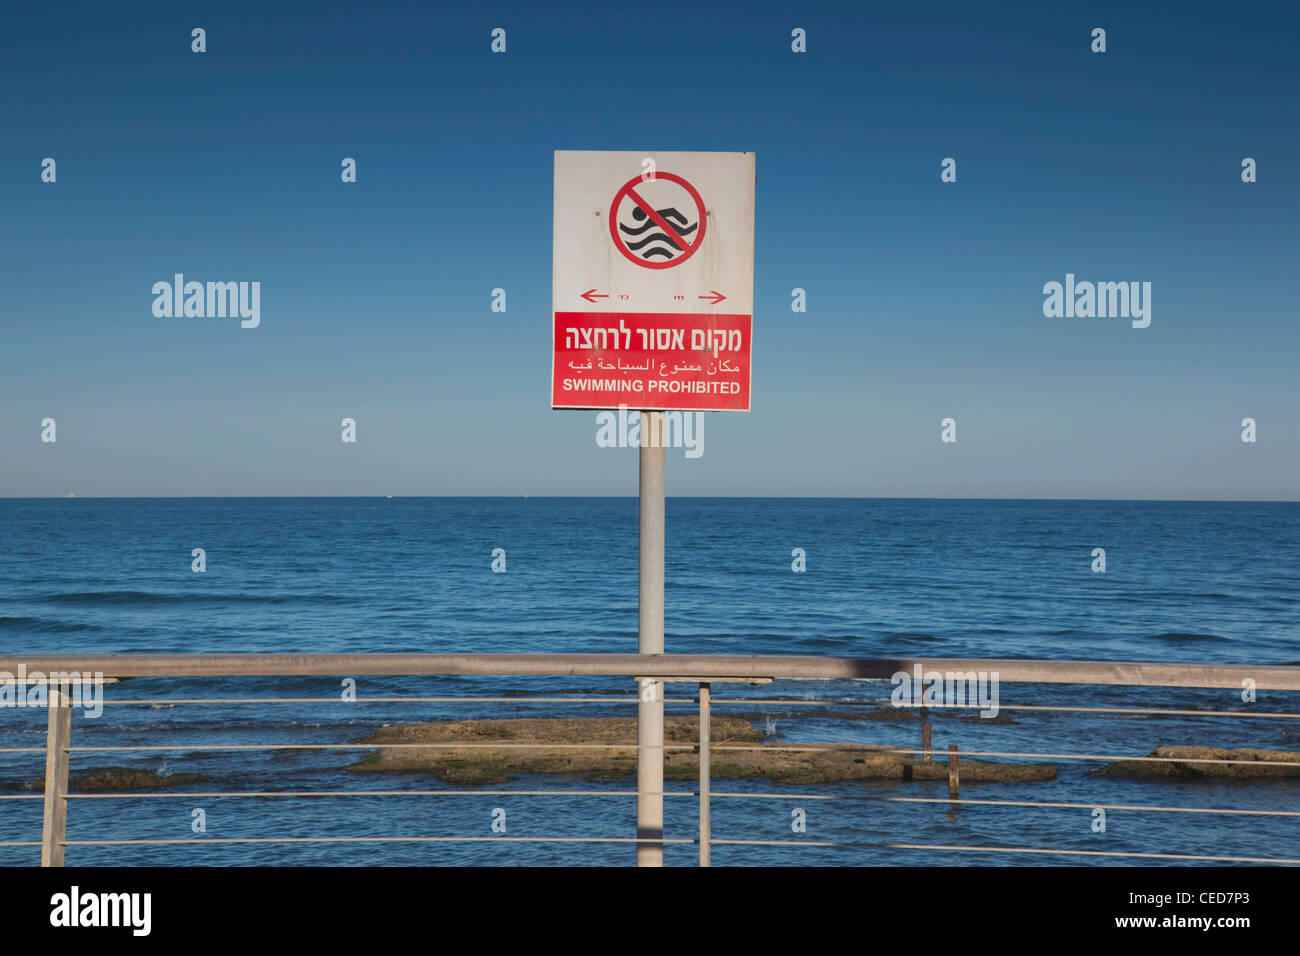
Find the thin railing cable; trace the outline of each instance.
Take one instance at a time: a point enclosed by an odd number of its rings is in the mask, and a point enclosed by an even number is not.
[[[318,698],[202,698],[146,699],[123,698],[101,701],[105,705],[165,706],[179,704],[233,704],[318,703],[345,706],[362,703],[600,703],[617,703],[634,704],[638,702],[638,697],[632,695],[624,697],[475,697],[470,696],[426,697],[387,696],[342,700],[339,696]],[[682,703],[691,702],[686,699],[678,699]]]
[[[579,789],[525,790],[493,789],[457,790],[389,790],[255,791],[82,793],[68,793],[67,799],[189,799],[361,797],[414,796],[429,797],[494,796],[636,797],[636,790],[583,790]],[[711,797],[726,799],[764,799],[839,802],[888,802],[1036,808],[1099,809],[1122,811],[1170,812],[1257,816],[1300,817],[1300,811],[1191,807],[1152,805],[1056,802],[930,797],[905,797],[874,795],[848,795],[793,793],[752,793],[711,791]],[[659,796],[699,798],[699,791],[662,791]],[[38,794],[7,799],[42,799]]]
[[[73,746],[66,749],[70,752],[113,752],[307,750],[483,749],[502,750],[567,750],[576,749],[633,750],[637,746],[634,742],[599,744],[558,742],[544,743],[515,743],[504,741],[492,743],[450,742],[336,744],[206,744]],[[1199,764],[1248,765],[1264,767],[1300,767],[1300,761],[1278,761],[1237,758],[1160,757],[1144,755],[1078,754],[970,750],[961,752],[962,757],[994,757]],[[901,754],[947,756],[947,751],[868,745],[830,745],[812,746],[713,744],[710,748],[715,751],[850,753],[874,755]],[[664,743],[663,750],[694,751],[698,745]],[[45,748],[11,748],[10,752],[41,752]]]
[[[1132,811],[1175,812],[1259,816],[1300,817],[1300,811],[1211,808],[1147,805],[996,800],[943,797],[906,797],[875,795],[792,794],[770,793],[753,794],[713,790],[710,797],[742,799],[766,799],[839,802],[887,802],[1043,808],[1096,809]]]
[[[977,852],[1023,854],[1068,855],[1079,856],[1145,858],[1193,861],[1300,865],[1300,859],[1214,855],[1174,854],[1134,851],[1095,851],[1052,848],[997,847],[823,841],[754,840],[711,838],[710,843],[717,845],[737,845],[843,848],[863,848],[963,852]]]
[[[1284,864],[1293,865],[1300,864],[1300,859],[1214,855],[1175,854],[1129,851],[1103,851],[1044,848],[989,847],[948,845],[894,844],[890,848],[935,851],[1039,854],[1100,857],[1124,857],[1133,858],[1242,863]]]
[[[1271,718],[1300,719],[1300,713],[1284,712],[1210,711],[1203,710],[1135,707],[1097,707],[1053,705],[1007,704],[999,703],[998,711],[1009,710],[1050,712],[1182,716],[1217,716],[1267,719]],[[842,708],[846,709],[870,705],[883,705],[891,702],[886,698],[855,701],[821,701],[794,699],[728,698],[729,699],[710,699],[712,704],[748,704],[759,703],[788,706],[799,705]],[[932,715],[957,710],[988,710],[990,706],[973,703],[925,707]],[[915,704],[904,707],[890,707],[894,711],[902,713],[919,710]]]
[[[1300,767],[1300,761],[1281,761],[1229,758],[1160,757],[1141,755],[1074,754],[970,750],[960,752],[960,757],[987,756],[1023,758],[1116,761],[1215,764],[1242,764],[1264,767]],[[864,753],[871,755],[898,754],[928,755],[948,757],[949,751],[917,748],[885,747],[866,745],[837,746],[833,745],[814,746],[742,745],[722,744],[710,746],[712,750],[785,752]]]
[[[502,843],[521,842],[570,843],[637,843],[694,844],[696,840],[688,838],[661,838],[650,841],[636,837],[531,837],[500,835],[496,836],[416,836],[286,837],[134,839],[100,840],[63,840],[63,846],[97,846],[215,844],[370,843],[410,842],[415,843],[490,842]]]
[[[635,837],[542,837],[497,835],[493,836],[403,836],[263,837],[71,840],[62,841],[63,846],[149,846],[215,844],[301,844],[334,843],[592,843],[621,844],[651,842],[657,844],[697,844],[697,840],[686,838],[664,838],[648,841]],[[1191,861],[1300,865],[1300,859],[1217,855],[1176,854],[1130,851],[1095,851],[1058,848],[994,847],[947,845],[873,843],[836,841],[801,841],[710,838],[713,845],[822,848],[865,848],[915,850],[945,852],[971,852],[1159,859]],[[36,842],[0,842],[0,846],[37,846]]]

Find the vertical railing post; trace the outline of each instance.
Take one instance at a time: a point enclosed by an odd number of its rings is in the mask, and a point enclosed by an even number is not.
[[[68,694],[52,681],[48,686],[48,722],[41,855],[41,866],[46,867],[60,867],[64,865],[69,758],[68,749],[70,741],[71,717]]]
[[[950,798],[954,800],[959,799],[959,768],[958,745],[954,744],[950,744],[948,748],[949,752],[948,775]]]
[[[711,830],[710,811],[710,751],[711,729],[710,684],[706,682],[700,682],[699,687],[699,839],[700,846],[699,855],[700,867],[710,867],[710,834]]]
[[[921,710],[922,730],[922,748],[924,752],[922,756],[922,761],[931,761],[931,752],[932,732],[927,708],[922,706]]]
[[[644,410],[641,414],[639,477],[639,542],[638,653],[645,655],[663,655],[664,649],[665,452],[664,445],[664,412]],[[664,681],[646,679],[640,688],[638,712],[637,787],[637,865],[654,867],[663,865]]]

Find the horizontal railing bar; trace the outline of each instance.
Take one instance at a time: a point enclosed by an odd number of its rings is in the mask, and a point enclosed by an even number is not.
[[[593,703],[634,704],[639,699],[632,695],[625,697],[480,697],[476,696],[410,697],[406,696],[358,698],[354,701],[343,701],[339,697],[307,698],[253,698],[243,697],[221,698],[134,699],[102,699],[102,705],[168,706],[182,704],[216,705],[235,704],[278,704],[427,703]],[[1236,711],[1127,707],[1098,707],[1055,705],[1033,705],[998,703],[998,711],[1016,711],[1205,717],[1232,717],[1248,719],[1300,719],[1300,713],[1284,712]],[[798,698],[729,698],[711,700],[711,704],[732,705],[803,706],[833,708],[848,708],[876,704],[880,705],[892,703],[888,698],[866,698],[858,700],[814,700]],[[960,710],[989,710],[989,704],[957,704],[923,705],[931,714]],[[665,705],[694,705],[698,698],[669,698],[664,699]],[[896,709],[912,711],[920,710],[922,705],[908,704]]]
[[[634,837],[516,837],[502,836],[464,836],[442,837],[425,836],[335,837],[202,838],[147,839],[127,840],[62,840],[63,846],[162,845],[194,844],[341,843],[369,842],[373,843],[404,842],[428,843],[433,842],[474,842],[621,843],[694,844],[696,840],[685,838],[671,838],[649,839]]]
[[[568,749],[636,749],[637,743],[631,742],[622,744],[546,743],[454,743],[430,742],[424,743],[313,744],[210,744],[74,746],[65,748],[70,752],[183,751],[260,750],[369,750],[402,749],[541,749],[547,750]],[[668,750],[693,750],[697,744],[666,744],[661,748]]]
[[[279,791],[189,792],[88,793],[69,793],[66,798],[74,799],[221,798],[247,798],[270,797],[284,798],[307,797],[400,796],[607,796],[636,797],[639,791],[632,790],[610,791],[584,790],[374,790],[370,791]],[[699,795],[692,791],[664,792],[657,795],[669,797],[695,797]]]
[[[183,704],[306,704],[315,703],[341,705],[359,703],[599,703],[632,704],[639,699],[634,695],[623,697],[483,697],[473,696],[407,697],[403,696],[360,698],[345,702],[336,696],[317,698],[251,698],[247,697],[213,698],[142,699],[130,698],[101,700],[102,705],[168,706]],[[1249,719],[1300,719],[1300,713],[1125,707],[1098,707],[1055,705],[1025,705],[998,703],[998,711],[1022,711],[1211,717],[1235,717]],[[849,708],[874,704],[893,703],[887,698],[866,698],[858,700],[814,700],[799,698],[730,698],[710,700],[712,704],[803,706],[834,708]],[[958,710],[988,710],[988,703],[923,705],[931,713]],[[664,699],[665,704],[691,705],[697,703],[697,698],[669,698]],[[922,705],[908,704],[896,709],[913,711],[921,709]]]
[[[486,697],[464,696],[438,697],[406,697],[402,696],[361,698],[344,701],[338,696],[318,698],[251,698],[245,697],[225,698],[143,699],[128,699],[102,700],[103,705],[238,704],[317,703],[342,704],[367,703],[604,703],[637,703],[640,699],[635,694],[622,697]],[[694,703],[694,698],[667,698],[664,703]]]
[[[487,654],[373,654],[190,654],[46,655],[0,657],[0,671],[80,672],[99,673],[112,678],[153,677],[425,675],[468,676],[601,676],[665,678],[860,679],[887,680],[898,672],[997,671],[1001,682],[1240,688],[1244,679],[1251,679],[1258,690],[1300,690],[1300,666],[1179,664],[1148,662],[1063,661],[1024,659],[890,658],[844,658],[791,655]]]
[[[624,697],[488,697],[466,696],[434,697],[374,697],[343,701],[338,696],[321,698],[245,698],[119,699],[101,701],[105,705],[169,706],[180,704],[248,704],[315,703],[340,705],[355,703],[605,703],[631,704],[639,701],[635,694]],[[1281,712],[1211,711],[1188,709],[1121,707],[1096,707],[1053,705],[1020,705],[999,703],[998,710],[1147,715],[1221,717],[1235,717],[1251,719],[1300,719],[1300,713]],[[855,701],[757,698],[710,699],[712,704],[757,704],[790,706],[799,705],[842,708],[891,703],[888,698],[864,699]],[[924,705],[931,713],[952,710],[988,710],[989,704],[962,704]],[[663,703],[687,705],[698,703],[696,697],[684,698],[665,698]],[[919,710],[921,705],[906,705],[899,710]]]

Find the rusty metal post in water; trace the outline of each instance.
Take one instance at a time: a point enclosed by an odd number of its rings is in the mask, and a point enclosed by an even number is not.
[[[928,712],[927,708],[921,707],[922,733],[922,748],[924,752],[922,756],[923,761],[931,761],[931,725],[928,718]]]

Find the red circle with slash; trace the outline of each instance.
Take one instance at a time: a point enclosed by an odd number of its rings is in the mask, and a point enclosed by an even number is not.
[[[643,181],[641,176],[634,177],[621,188],[614,197],[609,216],[609,222],[611,237],[615,245],[623,255],[638,266],[651,269],[664,269],[676,266],[687,260],[698,250],[705,236],[707,216],[703,201],[698,191],[685,179],[674,174],[659,172],[648,182],[662,180],[674,183],[686,190],[695,204],[698,214],[699,227],[693,243],[689,243],[645,200],[633,188]],[[661,262],[651,262],[638,257],[629,249],[618,233],[617,213],[622,202],[627,196],[631,198],[646,214],[681,250],[681,254]]]

